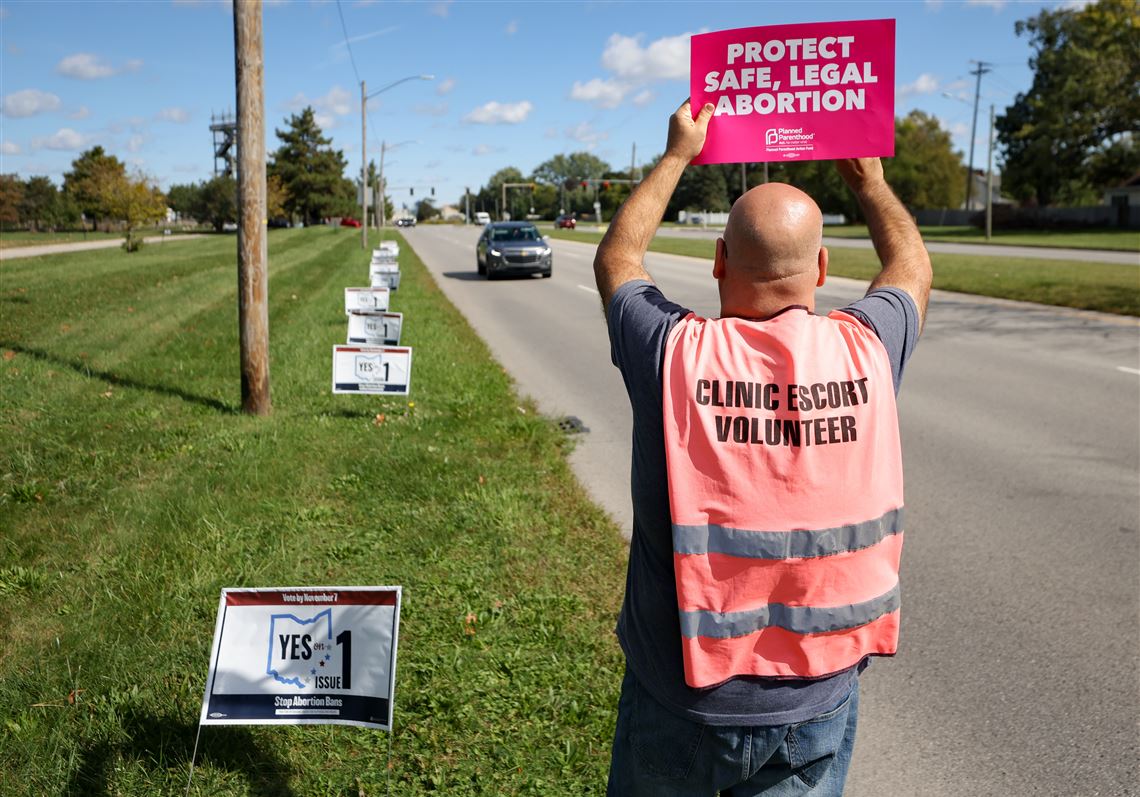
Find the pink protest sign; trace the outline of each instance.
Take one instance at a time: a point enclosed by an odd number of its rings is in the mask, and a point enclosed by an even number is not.
[[[894,156],[894,56],[895,20],[885,19],[752,27],[694,35],[691,40],[691,101],[694,112],[707,102],[716,106],[703,150],[693,163],[721,163],[832,159],[854,157]]]

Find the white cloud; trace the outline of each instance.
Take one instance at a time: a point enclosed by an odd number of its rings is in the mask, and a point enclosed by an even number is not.
[[[286,108],[292,111],[299,111],[308,106],[313,108],[315,122],[324,130],[336,126],[341,118],[354,112],[355,108],[353,97],[349,92],[338,85],[334,85],[325,95],[310,99],[303,92],[299,92],[286,103]]]
[[[685,79],[689,77],[690,31],[679,35],[655,40],[645,47],[641,46],[641,36],[629,37],[618,34],[611,35],[602,56],[602,65],[620,78],[643,81]]]
[[[17,144],[6,139],[0,142],[0,154],[7,155],[17,155],[21,153],[21,149],[18,144]]]
[[[82,105],[67,115],[71,120],[80,120],[88,118],[91,112],[87,106]]]
[[[427,103],[418,104],[412,108],[414,112],[421,115],[432,116],[445,116],[449,111],[449,103],[442,102],[437,104]]]
[[[629,86],[620,82],[610,79],[593,78],[585,83],[575,81],[570,92],[570,99],[593,103],[602,108],[614,108],[620,104],[629,90]]]
[[[507,25],[504,32],[508,35],[513,35],[518,31],[519,27],[517,20],[511,20]]]
[[[471,149],[471,154],[479,157],[504,151],[502,147],[497,147],[485,144],[480,144]]]
[[[123,72],[138,70],[142,65],[142,61],[137,59],[127,61],[123,67],[117,69],[100,57],[89,53],[78,53],[66,57],[57,64],[55,71],[62,75],[82,80],[92,80],[110,77]]]
[[[592,103],[600,108],[616,108],[632,95],[634,105],[643,106],[654,98],[646,87],[650,84],[661,81],[684,80],[688,79],[691,31],[674,36],[666,36],[643,45],[642,35],[632,37],[616,33],[610,36],[606,43],[601,59],[602,66],[611,73],[609,77],[592,79],[586,82],[575,81],[570,92],[571,99]]]
[[[347,41],[342,40],[331,46],[331,49],[346,49],[347,45],[395,32],[399,30],[399,26],[390,26],[367,33],[351,37]]]
[[[966,4],[970,6],[978,6],[989,7],[993,9],[995,13],[1000,12],[1007,4],[1008,0],[966,0]]]
[[[133,153],[138,153],[142,148],[145,142],[143,135],[132,135],[129,139],[126,146],[128,152]]]
[[[436,94],[442,96],[451,92],[455,86],[455,80],[449,77],[443,80],[436,88]]]
[[[597,144],[609,138],[609,133],[595,130],[589,122],[583,122],[565,130],[566,137],[585,145],[591,151]]]
[[[938,79],[933,75],[929,73],[922,73],[916,80],[911,83],[899,85],[896,89],[896,97],[900,99],[914,95],[925,95],[932,94],[940,89],[940,85]]]
[[[62,128],[49,137],[40,137],[33,140],[33,148],[66,151],[75,151],[83,149],[89,141],[89,137],[70,128]]]
[[[184,124],[190,121],[190,113],[185,109],[178,107],[171,107],[160,110],[156,115],[156,120],[170,122],[178,124]]]
[[[14,118],[22,118],[57,110],[62,106],[59,96],[36,89],[27,89],[3,96],[2,105],[1,104],[3,115]]]
[[[429,12],[434,15],[442,18],[446,18],[449,16],[450,10],[453,0],[441,0],[430,7]]]
[[[654,99],[654,95],[650,90],[646,89],[637,94],[632,100],[633,104],[638,107],[643,107],[648,104]]]
[[[533,105],[528,100],[515,103],[500,103],[496,101],[492,101],[474,109],[463,118],[464,122],[479,124],[518,124],[525,121],[533,109]]]

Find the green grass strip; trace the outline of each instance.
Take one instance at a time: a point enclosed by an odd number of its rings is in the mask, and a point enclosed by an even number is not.
[[[411,397],[332,396],[331,347],[344,341],[343,287],[367,283],[367,259],[354,230],[275,230],[269,237],[272,416],[258,419],[239,413],[235,239],[220,237],[147,248],[131,256],[117,249],[3,262],[0,267],[0,592],[0,795],[181,794],[186,784],[220,588],[227,586],[398,584],[404,587],[391,772],[393,794],[505,795],[602,794],[623,660],[612,631],[622,589],[624,551],[615,527],[578,487],[567,466],[568,439],[516,395],[510,380],[405,244],[400,256],[403,278],[392,308],[405,313],[404,343],[415,347]],[[388,741],[384,733],[333,727],[204,728],[192,793],[215,795],[384,794]]]
[[[934,276],[933,287],[937,289],[1015,300],[1135,316],[1140,315],[1140,269],[1130,265],[1022,258],[931,253]],[[831,247],[829,273],[838,276],[869,280],[878,273],[880,266],[874,251]],[[650,251],[708,259],[715,255],[714,240],[658,236],[651,242]],[[602,239],[602,233],[584,231],[555,230],[545,233],[551,237],[596,244]]]
[[[1123,229],[1063,230],[993,230],[991,238],[986,240],[984,232],[973,226],[924,226],[919,229],[926,241],[1000,245],[1123,251],[1140,253],[1140,231]],[[825,234],[829,236],[851,238],[869,238],[867,227],[860,225],[850,225],[838,227],[825,227]]]

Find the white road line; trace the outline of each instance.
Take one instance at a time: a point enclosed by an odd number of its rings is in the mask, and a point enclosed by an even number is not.
[[[1135,369],[1122,366],[1117,366],[1117,370],[1122,372],[1136,375],[1140,375],[1140,369]]]
[[[591,287],[585,286],[580,284],[576,286],[582,290],[590,292],[596,295],[600,295],[598,291]]]

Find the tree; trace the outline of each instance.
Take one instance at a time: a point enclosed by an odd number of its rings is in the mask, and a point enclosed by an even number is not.
[[[167,201],[170,208],[181,218],[196,218],[195,214],[200,186],[192,184],[174,184],[167,190]]]
[[[216,232],[222,232],[226,223],[236,223],[238,214],[237,201],[237,183],[236,178],[220,175],[208,181],[199,184],[191,211],[191,215],[200,222],[210,223]]]
[[[278,178],[287,193],[282,205],[289,214],[299,216],[306,225],[311,225],[324,217],[349,214],[355,201],[353,183],[343,178],[347,163],[342,151],[332,149],[330,139],[323,136],[311,107],[307,107],[299,114],[289,116],[287,130],[275,129],[275,133],[282,144],[273,154],[268,170],[269,174]]]
[[[666,217],[671,220],[676,219],[678,212],[683,210],[696,212],[701,211],[720,212],[729,210],[728,191],[723,169],[718,165],[690,165],[684,172],[667,208]]]
[[[611,169],[608,163],[588,152],[583,151],[567,155],[559,154],[542,163],[534,169],[532,176],[534,180],[553,185],[562,185],[570,181],[578,181],[591,178],[599,178]]]
[[[58,192],[55,186],[47,176],[35,176],[28,179],[24,185],[24,192],[23,199],[20,205],[20,214],[22,222],[30,224],[32,231],[37,231],[44,226],[51,226],[55,218],[55,207],[57,200]]]
[[[114,156],[107,155],[100,145],[84,152],[73,162],[71,171],[65,173],[63,188],[83,214],[95,221],[106,218],[112,214],[105,202],[109,189],[116,186],[119,180],[126,178],[126,169],[123,163]]]
[[[1035,74],[1029,91],[1020,94],[995,122],[1003,159],[1003,189],[1019,199],[1040,205],[1097,201],[1100,190],[1130,177],[1140,165],[1140,153],[1134,137],[1140,113],[1140,17],[1132,0],[1104,0],[1081,8],[1060,8],[1041,11],[1037,16],[1015,23],[1017,35],[1027,34],[1034,52],[1029,63]]]
[[[955,208],[964,201],[964,192],[961,177],[964,167],[961,154],[953,150],[951,137],[948,131],[944,130],[936,118],[916,109],[895,123],[895,156],[883,160],[885,177],[905,206],[911,209],[940,208]]]
[[[127,253],[137,251],[141,246],[141,239],[135,236],[135,231],[141,226],[161,220],[165,215],[167,206],[165,195],[142,174],[131,176],[124,175],[103,184],[103,192],[100,200],[109,217],[124,221],[126,228],[126,236],[123,247]]]
[[[21,214],[20,209],[23,202],[24,192],[24,184],[16,174],[2,174],[0,178],[0,225],[7,227],[17,226],[21,220]]]
[[[418,202],[416,208],[416,218],[417,222],[423,222],[438,216],[440,212],[435,208],[432,199],[425,198]]]
[[[267,177],[266,200],[266,210],[268,219],[281,218],[287,215],[286,205],[289,197],[288,193],[279,175],[272,174]]]

